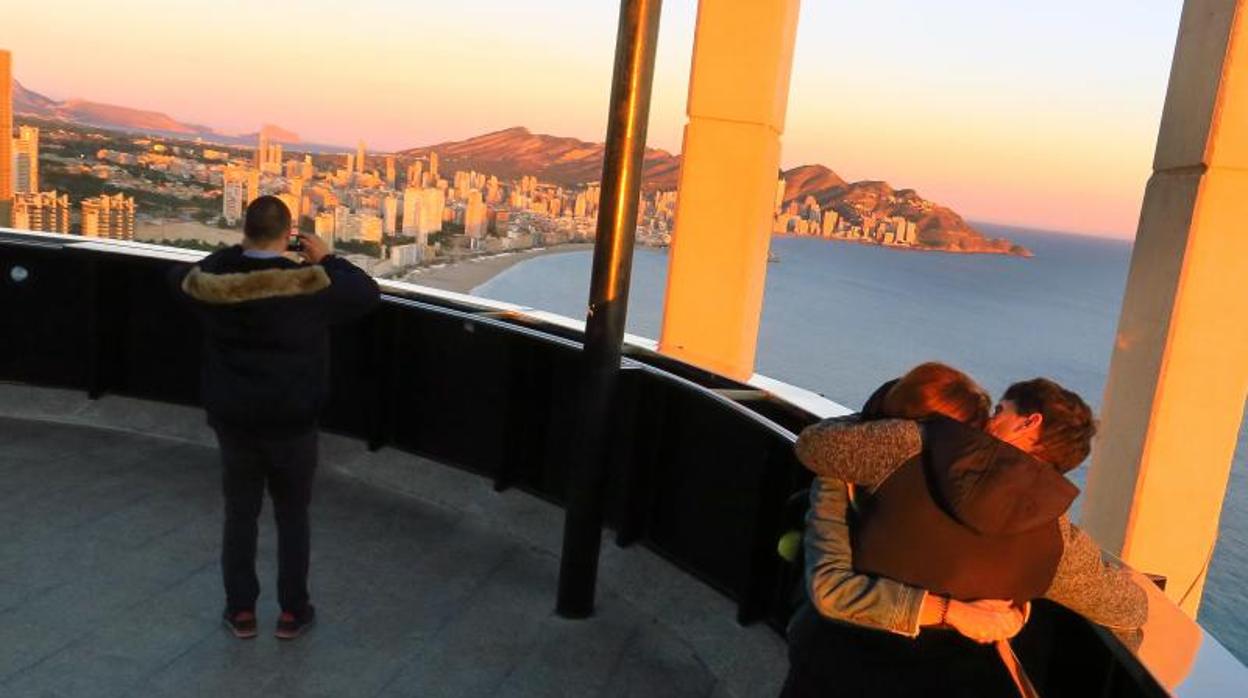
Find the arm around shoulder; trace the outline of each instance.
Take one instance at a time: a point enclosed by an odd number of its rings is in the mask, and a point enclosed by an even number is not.
[[[1087,534],[1063,517],[1059,521],[1063,542],[1063,551],[1055,576],[1045,597],[1078,613],[1093,622],[1114,630],[1133,630],[1143,626],[1148,616],[1148,601],[1146,592],[1137,583],[1138,576],[1129,568],[1104,560],[1100,546]]]
[[[901,464],[922,451],[922,435],[918,423],[905,420],[882,420],[864,421],[854,416],[829,419],[813,424],[802,431],[795,445],[796,455],[802,464],[817,475],[836,478],[856,484],[874,487],[884,480]]]

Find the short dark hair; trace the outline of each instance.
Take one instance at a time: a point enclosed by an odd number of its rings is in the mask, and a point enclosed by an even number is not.
[[[1019,415],[1041,414],[1043,418],[1040,434],[1032,454],[1036,457],[1051,464],[1064,473],[1074,469],[1087,458],[1091,450],[1091,441],[1098,429],[1091,409],[1079,395],[1048,379],[1037,378],[1011,385],[1003,395],[1003,400],[1012,400]]]
[[[257,198],[249,204],[246,210],[244,225],[244,233],[247,238],[257,242],[270,242],[288,236],[291,226],[291,214],[285,203],[275,196],[266,195]]]

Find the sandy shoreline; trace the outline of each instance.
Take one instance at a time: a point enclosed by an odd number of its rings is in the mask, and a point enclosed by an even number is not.
[[[511,266],[540,256],[592,250],[592,243],[568,243],[533,249],[468,258],[460,261],[439,263],[428,267],[420,267],[396,274],[381,272],[385,277],[460,293],[469,293]],[[176,241],[200,240],[211,244],[235,244],[242,241],[241,230],[223,229],[192,221],[145,221],[138,223],[135,240],[157,243]],[[354,259],[370,271],[378,260],[362,259]],[[358,254],[348,258],[359,258]]]
[[[396,276],[397,280],[459,293],[469,293],[475,288],[485,283],[513,265],[541,256],[592,250],[593,245],[589,243],[574,243],[474,258],[457,262],[418,268]]]

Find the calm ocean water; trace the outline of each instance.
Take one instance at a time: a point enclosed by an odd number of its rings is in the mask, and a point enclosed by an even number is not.
[[[815,391],[849,406],[859,406],[876,386],[924,360],[941,360],[962,368],[997,396],[1013,381],[1043,375],[1074,389],[1099,411],[1131,252],[1131,243],[982,225],[985,232],[1015,239],[1035,251],[1033,259],[906,252],[852,244],[802,239],[776,239],[771,246],[781,262],[769,265],[757,360],[759,373]],[[1248,424],[1245,420],[1222,514],[1221,532],[1199,614],[1202,623],[1242,660],[1248,662],[1248,453]],[[580,252],[536,258],[511,268],[475,290],[474,294],[584,318],[591,254]],[[636,250],[627,330],[638,335],[658,337],[668,257],[664,251]],[[1086,465],[1072,477],[1082,486]]]

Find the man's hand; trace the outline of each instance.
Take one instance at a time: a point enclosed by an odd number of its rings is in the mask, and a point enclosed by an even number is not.
[[[314,234],[300,232],[298,235],[302,243],[302,249],[298,252],[306,261],[312,264],[319,264],[330,252],[327,243]]]
[[[975,602],[964,602],[951,600],[945,615],[945,622],[970,639],[985,644],[1011,638],[1021,630],[1025,621],[1025,610],[1013,607],[1010,602],[1001,600],[983,600]]]

